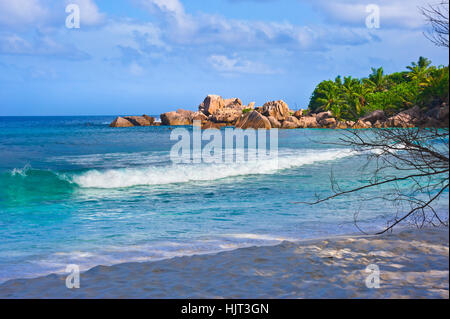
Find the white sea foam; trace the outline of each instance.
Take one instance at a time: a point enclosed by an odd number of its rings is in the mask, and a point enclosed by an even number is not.
[[[19,175],[25,177],[27,173],[31,168],[32,167],[28,164],[27,164],[22,168],[14,168],[11,172],[11,176],[15,176]]]
[[[263,160],[247,161],[239,163],[209,164],[182,164],[166,166],[151,166],[136,168],[128,168],[101,170],[91,170],[80,175],[75,175],[69,178],[71,181],[84,188],[120,188],[136,186],[169,184],[196,181],[209,181],[238,176],[248,175],[271,174],[275,173],[280,170],[298,167],[324,161],[330,161],[354,155],[356,153],[347,149],[331,149],[327,150],[280,150],[277,157],[269,157]]]

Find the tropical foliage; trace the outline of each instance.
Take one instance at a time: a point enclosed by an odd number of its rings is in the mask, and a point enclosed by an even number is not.
[[[393,114],[416,105],[424,109],[432,108],[444,102],[448,103],[449,85],[449,68],[441,66],[437,67],[431,65],[431,61],[421,56],[418,61],[406,67],[406,71],[386,75],[382,67],[378,68],[372,68],[372,73],[366,78],[361,79],[339,76],[332,80],[327,80],[318,84],[313,93],[309,105],[309,110],[313,112],[330,111],[339,119],[355,120],[375,110],[383,110],[388,114]]]

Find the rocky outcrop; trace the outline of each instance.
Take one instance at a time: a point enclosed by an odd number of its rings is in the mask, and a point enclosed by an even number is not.
[[[193,123],[192,122],[190,118],[186,117],[181,114],[177,112],[168,112],[160,115],[162,125],[173,126],[189,125]]]
[[[291,116],[291,112],[288,106],[284,101],[280,100],[278,101],[273,101],[265,103],[262,108],[261,113],[265,116],[271,116],[278,120],[278,121],[282,121],[286,119],[287,117]]]
[[[319,123],[324,120],[328,118],[331,118],[332,116],[332,112],[330,111],[326,111],[328,112],[322,112],[315,115],[317,122]]]
[[[421,121],[422,117],[421,111],[419,107],[415,105],[415,107],[399,113],[387,119],[386,124],[387,127],[405,128],[409,128],[414,127]]]
[[[282,125],[281,124],[277,119],[272,116],[269,116],[268,119],[270,123],[272,128],[281,128]]]
[[[362,117],[355,122],[340,120],[334,117],[331,111],[315,114],[310,111],[298,110],[293,112],[283,100],[267,102],[261,107],[255,107],[254,101],[245,106],[239,98],[224,99],[218,95],[208,95],[200,105],[197,112],[181,109],[174,112],[161,113],[161,123],[155,122],[155,118],[146,115],[140,116],[128,116],[116,118],[109,126],[114,127],[151,126],[166,125],[171,126],[190,125],[195,122],[203,128],[220,128],[233,125],[239,128],[263,128],[267,129],[274,128],[290,129],[299,128],[325,128],[348,129],[387,128],[396,127],[400,128],[419,127],[449,127],[449,107],[446,103],[424,112],[417,106],[394,115],[388,118],[384,111],[376,110]]]
[[[213,122],[218,123],[222,123],[235,124],[242,114],[242,110],[237,108],[232,108],[228,107],[228,108],[219,109],[211,116],[210,120]]]
[[[298,110],[294,112],[293,116],[297,118],[298,119],[300,119],[303,115],[303,110]]]
[[[386,120],[386,116],[384,111],[380,110],[376,110],[365,116],[360,119],[361,120],[364,122],[369,122],[372,124],[376,123],[378,121],[381,123],[385,121]]]
[[[432,109],[428,111],[424,114],[422,119],[422,123],[420,123],[420,126],[425,127],[449,127],[449,107],[447,103],[443,103],[441,106],[437,106]]]
[[[110,127],[124,127],[143,126],[150,126],[154,124],[156,118],[145,115],[141,116],[133,116],[117,117],[110,125]]]
[[[219,110],[225,108],[237,108],[242,110],[242,102],[239,98],[224,99],[218,95],[208,95],[204,100],[199,106],[199,111],[208,116],[213,115]]]
[[[134,126],[131,122],[126,119],[121,117],[117,117],[110,125],[110,127],[132,127]]]
[[[320,121],[319,124],[322,128],[334,128],[336,126],[337,122],[335,118],[331,117],[327,118],[326,118]]]
[[[349,127],[346,122],[341,121],[337,121],[337,122],[334,128],[337,129],[348,129]]]
[[[199,111],[208,116],[208,115],[212,115],[215,111],[224,107],[224,101],[222,97],[217,95],[208,95],[200,105],[199,107]]]
[[[195,112],[191,114],[191,116],[190,120],[193,121],[199,121],[203,122],[207,121],[208,117],[204,114],[201,112]]]
[[[300,119],[299,120],[299,127],[302,128],[318,128],[319,126],[319,125],[315,116],[305,116]]]
[[[232,108],[243,109],[243,105],[241,100],[238,98],[233,98],[229,99],[224,99],[224,108]]]
[[[156,122],[156,121],[155,117],[152,117],[144,114],[143,116],[146,120],[147,119],[151,126],[152,125]]]
[[[371,128],[372,126],[372,124],[368,121],[363,121],[360,119],[350,128],[355,129],[364,129]]]
[[[372,127],[375,128],[384,128],[384,123],[382,121],[378,120],[376,122],[372,124]]]
[[[292,129],[299,128],[300,126],[299,120],[297,118],[293,116],[288,116],[283,122],[281,128],[286,129]]]
[[[195,112],[189,110],[179,109],[175,112],[179,114],[185,118],[192,120],[192,118]]]
[[[262,113],[263,109],[263,107],[256,107],[255,106],[254,111],[256,111],[260,113]]]
[[[154,123],[155,119],[155,118],[144,115],[142,116],[129,116],[123,117],[134,125],[132,126],[150,126]]]
[[[258,112],[254,111],[247,113],[243,116],[237,121],[236,126],[237,128],[246,129],[252,128],[255,129],[271,129],[271,125],[270,122],[267,117],[266,117]]]

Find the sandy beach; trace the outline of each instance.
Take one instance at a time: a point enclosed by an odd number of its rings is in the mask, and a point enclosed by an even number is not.
[[[97,266],[81,274],[80,289],[68,289],[65,285],[66,275],[52,275],[34,279],[12,280],[0,285],[0,298],[449,298],[449,228],[421,229],[405,229],[397,233],[378,236],[342,236],[326,239],[320,239],[297,242],[284,242],[275,246],[245,248],[214,254],[179,257],[161,261],[141,263],[127,263],[110,266]],[[366,288],[366,278],[370,273],[366,272],[366,267],[371,264],[378,265],[380,272],[380,288]]]

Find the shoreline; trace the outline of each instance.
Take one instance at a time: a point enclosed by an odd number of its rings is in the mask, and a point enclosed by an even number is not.
[[[0,284],[0,298],[178,298],[449,298],[449,272],[448,227],[418,229],[405,227],[393,233],[379,236],[371,235],[343,235],[290,242],[285,241],[275,246],[255,246],[214,253],[176,257],[157,261],[121,263],[110,266],[97,266],[80,274],[80,289],[68,289],[65,285],[66,275],[53,274],[32,279],[14,279]],[[370,289],[365,286],[366,268],[370,264],[377,264],[380,270],[380,289]]]

